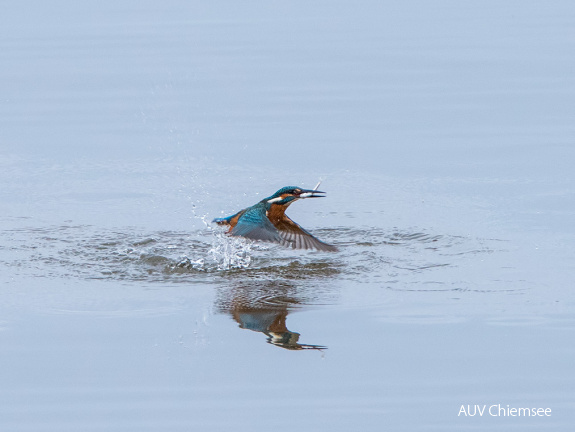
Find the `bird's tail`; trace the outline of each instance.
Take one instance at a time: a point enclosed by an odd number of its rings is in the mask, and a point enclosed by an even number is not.
[[[215,223],[219,225],[229,225],[230,223],[230,218],[228,217],[226,218],[216,218],[212,220],[212,223]]]

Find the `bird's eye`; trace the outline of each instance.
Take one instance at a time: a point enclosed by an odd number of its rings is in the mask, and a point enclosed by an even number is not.
[[[298,189],[295,189],[293,192],[294,195],[298,195],[302,192]]]

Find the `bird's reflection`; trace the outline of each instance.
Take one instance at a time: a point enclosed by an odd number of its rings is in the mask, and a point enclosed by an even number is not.
[[[216,308],[219,312],[229,314],[238,323],[240,328],[262,333],[267,336],[267,342],[273,345],[290,350],[300,350],[309,349],[322,350],[328,348],[324,346],[299,343],[300,333],[289,330],[286,325],[286,319],[291,310],[304,306],[310,299],[304,293],[288,283],[282,282],[251,282],[220,289],[216,301]]]

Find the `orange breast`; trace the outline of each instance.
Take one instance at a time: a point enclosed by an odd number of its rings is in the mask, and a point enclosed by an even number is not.
[[[267,213],[267,216],[274,226],[278,225],[279,222],[283,220],[286,208],[282,205],[272,204],[270,208]]]

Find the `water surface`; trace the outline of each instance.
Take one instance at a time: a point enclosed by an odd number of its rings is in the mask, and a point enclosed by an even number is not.
[[[360,6],[342,2],[290,3],[108,2],[93,5],[29,1],[7,6],[1,19],[0,142],[0,423],[2,430],[179,430],[202,429],[349,430],[570,430],[573,420],[574,251],[574,65],[573,8],[571,2],[483,2],[479,4],[409,2],[395,5],[371,1]],[[297,251],[227,237],[208,221],[250,205],[288,184],[311,188],[321,178],[327,199],[301,201],[290,207],[289,216],[323,240],[338,245],[339,253]],[[462,404],[552,408],[552,417],[458,417]]]

